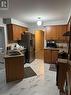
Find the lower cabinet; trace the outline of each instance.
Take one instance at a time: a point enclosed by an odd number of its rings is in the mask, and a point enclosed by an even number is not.
[[[19,56],[15,57],[9,57],[5,58],[5,63],[6,77],[6,82],[9,82],[19,80],[24,78],[24,56]]]
[[[58,57],[58,50],[48,49],[44,49],[44,62],[46,63],[55,64]]]
[[[51,58],[52,54],[51,53],[52,51],[48,49],[44,49],[44,62],[47,63],[51,63],[52,61],[52,56]]]
[[[51,55],[52,59],[52,63],[54,63],[54,64],[58,62],[56,62],[58,58],[58,50],[52,50],[52,54],[51,52],[52,56]]]

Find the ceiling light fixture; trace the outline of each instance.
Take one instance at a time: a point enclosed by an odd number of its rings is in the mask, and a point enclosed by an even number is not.
[[[43,25],[42,24],[42,22],[40,18],[41,17],[38,17],[37,24],[39,26]]]

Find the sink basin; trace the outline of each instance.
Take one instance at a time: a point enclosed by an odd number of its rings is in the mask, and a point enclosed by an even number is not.
[[[17,51],[10,51],[9,50],[8,55],[11,56],[21,55],[21,53]]]

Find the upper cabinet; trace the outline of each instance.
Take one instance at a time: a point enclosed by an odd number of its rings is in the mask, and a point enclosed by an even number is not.
[[[62,35],[67,31],[67,25],[60,25],[59,27],[58,25],[57,32],[57,36],[58,40],[65,42],[67,42],[67,40],[65,36]]]
[[[17,40],[21,40],[21,33],[29,30],[28,29],[28,28],[17,25],[13,24],[7,24],[7,30],[8,38],[8,42],[16,41]]]
[[[65,37],[63,35],[67,30],[67,25],[55,25],[53,26],[49,26],[47,27],[47,31],[45,33],[45,40],[56,40],[63,41],[67,41]]]

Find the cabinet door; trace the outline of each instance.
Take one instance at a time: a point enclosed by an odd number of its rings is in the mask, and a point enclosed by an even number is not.
[[[12,24],[8,24],[7,26],[7,30],[8,38],[8,42],[13,41],[13,29]]]
[[[13,40],[20,40],[21,38],[21,30],[20,26],[14,25],[13,26]]]
[[[58,51],[54,50],[52,50],[52,63],[55,64],[56,64],[56,62],[58,58]]]
[[[6,76],[6,80],[7,82],[19,80],[24,78],[24,62],[23,64],[24,60],[24,56],[19,56],[17,57],[13,57],[5,58],[5,64]]]
[[[13,24],[8,24],[7,27],[8,36],[8,40],[9,42],[17,40],[21,40],[21,33],[25,31],[28,31],[28,28],[17,25]]]
[[[50,33],[52,40],[57,40],[57,27],[53,26],[52,25],[51,31],[51,35]]]
[[[52,39],[51,32],[52,31],[50,26],[49,28],[48,26],[48,28],[45,35],[46,35],[46,40],[51,40]]]
[[[44,49],[44,62],[47,63],[51,63],[51,50],[47,49]]]
[[[58,40],[63,41],[63,42],[68,40],[67,39],[65,36],[62,35],[67,31],[67,25],[62,25],[64,26],[58,26],[57,31],[58,31],[57,34]]]
[[[62,35],[67,31],[67,25],[55,25],[53,26],[49,26],[47,29],[47,30],[45,34],[45,39],[48,40],[57,40],[65,42],[63,41],[67,42],[68,39],[66,39],[68,38]]]
[[[45,38],[48,40],[57,40],[57,27],[55,26],[51,26],[47,28],[47,34],[46,32],[47,37]]]

